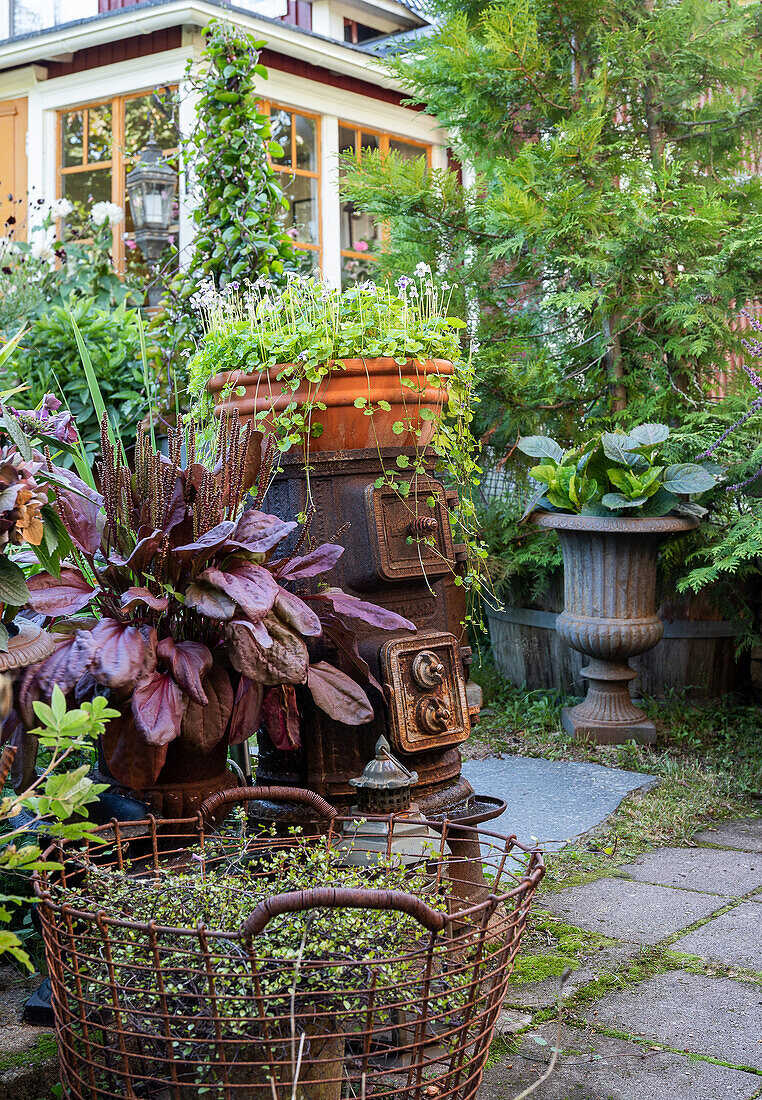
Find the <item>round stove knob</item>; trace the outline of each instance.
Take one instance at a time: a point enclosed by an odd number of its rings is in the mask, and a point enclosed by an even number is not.
[[[447,729],[452,718],[450,707],[442,700],[437,698],[427,698],[420,701],[417,708],[417,719],[420,726],[430,733],[435,734],[442,733]]]
[[[414,657],[412,664],[412,673],[414,681],[419,687],[428,688],[433,688],[443,684],[445,673],[444,665],[436,653],[430,650],[423,650]]]

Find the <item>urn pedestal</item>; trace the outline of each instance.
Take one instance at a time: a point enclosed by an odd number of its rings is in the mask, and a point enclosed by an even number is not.
[[[582,704],[562,709],[562,727],[576,738],[611,744],[634,740],[648,745],[656,741],[656,727],[630,697],[630,684],[638,675],[629,665],[629,658],[646,652],[655,646],[663,634],[663,624],[656,614],[656,566],[659,545],[665,537],[695,528],[699,521],[693,517],[672,516],[649,518],[590,517],[535,511],[532,522],[559,532],[564,564],[564,608],[556,623],[557,634],[572,647],[591,659],[581,672],[589,681],[588,693]]]

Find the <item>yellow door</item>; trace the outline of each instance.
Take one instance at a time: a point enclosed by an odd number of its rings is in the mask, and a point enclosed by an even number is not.
[[[0,101],[0,237],[10,233],[18,239],[26,239],[27,177],[26,137],[27,129],[27,98]],[[15,218],[15,222],[7,223],[10,218]]]

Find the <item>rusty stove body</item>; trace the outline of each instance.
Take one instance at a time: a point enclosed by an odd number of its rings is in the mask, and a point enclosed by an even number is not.
[[[445,489],[430,470],[411,479],[410,496],[403,500],[390,486],[376,487],[381,459],[386,469],[394,466],[401,449],[326,453],[311,456],[308,481],[302,456],[285,456],[264,504],[269,511],[286,519],[315,507],[310,533],[316,543],[339,540],[346,550],[328,580],[351,594],[397,612],[415,623],[418,632],[380,630],[356,620],[359,650],[383,689],[384,698],[371,686],[367,688],[376,715],[372,723],[352,728],[332,721],[314,705],[306,692],[299,701],[302,714],[302,748],[291,752],[277,751],[267,737],[260,737],[257,782],[262,785],[303,785],[345,809],[356,799],[349,780],[361,774],[380,736],[386,736],[396,757],[419,776],[412,795],[424,814],[441,814],[463,805],[474,792],[461,773],[460,745],[469,737],[470,719],[466,688],[471,653],[464,630],[465,604],[463,587],[454,584],[453,569],[462,558],[462,548],[453,544]],[[419,541],[422,536],[433,538],[434,547]]]

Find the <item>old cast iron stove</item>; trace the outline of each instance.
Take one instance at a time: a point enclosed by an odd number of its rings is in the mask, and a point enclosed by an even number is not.
[[[328,578],[345,591],[399,613],[416,623],[417,633],[381,631],[356,620],[360,653],[383,688],[383,697],[371,686],[368,690],[375,713],[373,722],[353,728],[332,721],[303,694],[299,701],[302,718],[302,749],[282,753],[261,737],[257,782],[261,785],[304,785],[344,810],[355,800],[349,780],[361,774],[380,736],[386,736],[395,755],[418,776],[413,795],[423,814],[441,814],[465,803],[474,792],[462,775],[459,745],[469,737],[470,721],[466,692],[470,654],[464,629],[465,603],[463,588],[454,583],[453,570],[463,558],[463,548],[453,543],[447,508],[447,492],[430,470],[411,479],[410,496],[403,500],[393,488],[374,485],[383,468],[394,468],[397,455],[415,452],[384,448],[380,451],[326,452],[311,457],[308,480],[302,456],[286,456],[265,501],[266,510],[287,519],[315,507],[310,532],[315,542],[334,541],[340,529],[345,552]],[[433,547],[419,540],[431,537]]]

